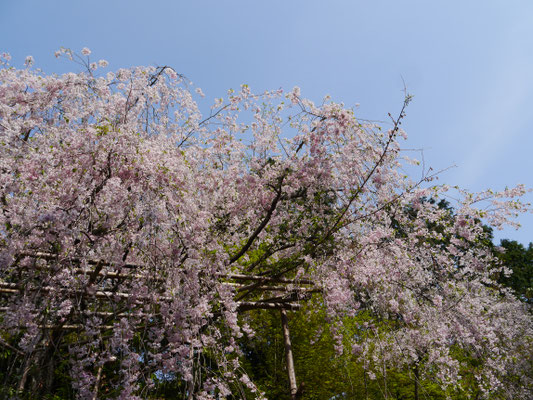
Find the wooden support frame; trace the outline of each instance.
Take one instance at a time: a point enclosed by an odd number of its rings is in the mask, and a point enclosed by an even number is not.
[[[222,284],[234,287],[237,292],[245,292],[241,297],[268,292],[278,294],[274,297],[252,301],[237,301],[237,312],[243,312],[259,309],[280,311],[282,329],[284,341],[285,356],[291,400],[297,400],[301,394],[297,385],[292,346],[287,313],[288,310],[294,311],[302,309],[301,301],[305,301],[314,293],[323,292],[316,287],[313,281],[305,279],[292,279],[234,273],[218,274]],[[90,276],[94,282],[97,277],[102,281],[108,279],[121,280],[146,279],[158,284],[164,284],[164,278],[133,272],[142,266],[131,264],[120,265],[119,272],[115,271],[119,267],[102,260],[86,260],[87,264],[95,268],[87,268],[75,267],[72,271],[77,274]],[[65,287],[59,290],[67,297],[74,297],[81,296],[85,299],[92,299],[106,302],[115,299],[129,300],[133,296],[126,292],[99,290],[88,292],[84,290]],[[7,282],[0,280],[0,294],[11,295],[34,291],[49,292],[57,289],[46,286],[27,288],[12,282]],[[94,311],[86,310],[83,314],[112,318],[123,318],[132,315],[144,317],[144,313],[115,313],[108,311]],[[80,324],[45,324],[39,325],[39,329],[74,331],[81,330],[85,327]],[[51,262],[60,260],[57,255],[41,252],[23,252],[18,256],[44,260]],[[99,366],[96,382],[93,395],[97,397],[103,366]],[[147,298],[135,297],[135,305],[141,306]],[[97,328],[104,330],[110,330],[114,328],[112,324],[103,324]],[[171,296],[160,296],[160,301],[173,301]],[[82,262],[77,258],[71,258],[67,261],[77,264]],[[0,314],[10,311],[9,307],[0,307]],[[46,266],[35,266],[36,269],[50,268]],[[123,268],[132,272],[120,272]]]
[[[273,277],[233,273],[221,274],[217,276],[222,280],[221,284],[236,287],[237,292],[245,292],[239,296],[243,300],[238,302],[238,311],[246,311],[256,309],[280,309],[297,310],[301,308],[300,300],[305,300],[313,293],[321,292],[310,279],[290,279],[279,277]],[[164,279],[156,276],[150,276],[146,274],[132,272],[143,266],[134,264],[115,265],[103,260],[89,260],[85,263],[95,268],[87,268],[73,267],[73,273],[90,276],[94,282],[97,277],[102,280],[111,279],[122,279],[126,280],[139,279],[146,279],[158,284],[164,284]],[[102,300],[120,299],[127,300],[133,296],[126,292],[103,290],[98,290],[88,293],[82,289],[62,288],[61,291],[67,296],[82,296],[87,299],[94,298]],[[81,260],[77,257],[61,258],[54,254],[43,252],[33,252],[23,251],[16,257],[39,259],[50,262],[57,261],[65,261],[75,264],[81,264]],[[0,281],[0,292],[7,295],[20,293],[29,289],[20,286],[16,283]],[[245,301],[246,296],[266,292],[278,292],[276,296],[254,301]],[[52,291],[51,287],[45,286],[28,290]],[[171,296],[160,296],[160,301],[172,301]],[[136,304],[141,304],[145,298],[136,297]],[[117,272],[124,268],[133,271],[129,273]],[[33,266],[37,269],[50,268],[46,266]]]

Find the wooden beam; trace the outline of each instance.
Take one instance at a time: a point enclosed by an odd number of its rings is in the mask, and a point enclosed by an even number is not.
[[[230,279],[239,280],[261,281],[265,282],[286,283],[298,285],[300,284],[309,285],[314,285],[313,281],[306,279],[295,279],[275,278],[257,275],[249,275],[243,274],[232,273],[228,274],[218,274],[218,276],[223,277]]]
[[[245,311],[255,309],[282,309],[297,310],[301,309],[302,305],[295,303],[273,302],[238,302],[238,311]]]
[[[258,275],[251,275],[235,273],[230,273],[226,274],[222,273],[217,273],[218,277],[236,280],[261,281],[264,282],[285,283],[297,285],[310,285],[314,286],[314,281],[307,279],[296,279],[276,278]],[[113,272],[102,272],[97,275],[113,278],[138,278],[160,280],[160,278],[136,274],[128,274]],[[29,252],[25,251],[18,254],[21,256],[47,260],[56,260],[61,259],[56,255],[51,253],[39,252]],[[90,259],[85,261],[90,265],[97,265],[110,267],[133,268],[142,268],[142,265],[130,264],[123,264],[117,265],[101,260],[92,260]],[[77,273],[90,274],[94,270],[85,270],[80,268],[75,270]],[[74,257],[72,258],[63,258],[63,260],[68,260],[77,263],[82,263],[79,258]]]

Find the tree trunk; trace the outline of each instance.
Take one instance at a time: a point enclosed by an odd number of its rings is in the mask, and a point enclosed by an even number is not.
[[[34,357],[33,353],[27,356],[22,364],[22,370],[21,377],[18,384],[17,388],[17,392],[22,393],[23,393],[25,388],[28,375],[33,363]]]

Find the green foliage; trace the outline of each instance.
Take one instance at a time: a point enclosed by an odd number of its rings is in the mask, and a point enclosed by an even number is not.
[[[505,251],[496,253],[500,259],[507,268],[511,269],[512,273],[510,276],[501,275],[499,281],[506,286],[511,288],[519,299],[530,304],[533,302],[533,243],[530,243],[527,248],[523,245],[513,240],[507,240],[505,239],[500,241],[500,245]]]
[[[346,350],[340,357],[335,351],[335,343],[331,330],[331,324],[326,321],[324,313],[308,313],[304,310],[288,314],[297,380],[298,385],[303,389],[301,399],[317,400],[328,399],[415,399],[415,376],[413,371],[396,369],[388,367],[372,379],[365,369],[365,363],[355,355]],[[290,400],[289,389],[280,316],[277,312],[267,311],[255,311],[248,314],[247,321],[257,332],[253,340],[244,339],[241,344],[244,355],[244,367],[268,399]],[[446,400],[446,394],[431,378],[430,370],[420,376],[418,388],[420,400],[428,398],[439,400]],[[358,328],[362,322],[370,320],[371,316],[367,313],[362,313],[349,321],[348,329],[353,330],[352,334],[361,334]],[[457,394],[451,398],[459,400],[465,398]]]

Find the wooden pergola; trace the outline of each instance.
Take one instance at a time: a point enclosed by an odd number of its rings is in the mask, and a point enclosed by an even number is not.
[[[237,312],[261,309],[268,310],[279,310],[283,335],[287,369],[291,399],[298,399],[301,394],[296,379],[287,311],[295,311],[301,309],[302,303],[310,298],[313,293],[322,292],[312,281],[304,279],[289,279],[282,277],[231,273],[218,275],[223,284],[235,288],[237,295]],[[97,308],[106,308],[97,305],[119,300],[131,301],[132,295],[126,291],[119,291],[121,281],[137,279],[149,279],[162,286],[164,279],[157,277],[151,277],[139,272],[141,266],[132,264],[124,264],[119,268],[111,263],[101,260],[85,260],[86,269],[81,267],[81,259],[69,258],[60,261],[79,266],[73,268],[74,273],[89,276],[89,284],[96,290],[77,289],[66,287],[59,289],[60,294],[69,297],[83,298],[90,306],[86,307],[84,314],[101,317],[105,322],[98,327],[103,330],[113,330],[112,322],[119,318],[131,316],[136,305],[140,309],[144,304],[142,297],[136,296],[133,301],[134,308],[123,312],[102,311]],[[29,289],[18,283],[0,280],[0,293],[4,298],[27,292],[37,291],[46,293],[53,291],[57,293],[58,289],[44,285]],[[51,265],[59,260],[56,254],[42,252],[23,252],[18,255],[18,259],[29,258],[34,259],[33,268],[51,269]],[[83,329],[83,325],[76,323],[65,323],[61,324],[44,324],[38,327],[44,330],[75,331]],[[94,399],[97,399],[98,387],[102,373],[102,366],[97,373],[97,380]],[[0,306],[0,316],[9,311],[8,307]],[[172,301],[170,296],[160,296],[160,301]],[[24,378],[18,388],[23,390]],[[12,347],[1,342],[5,346]]]

